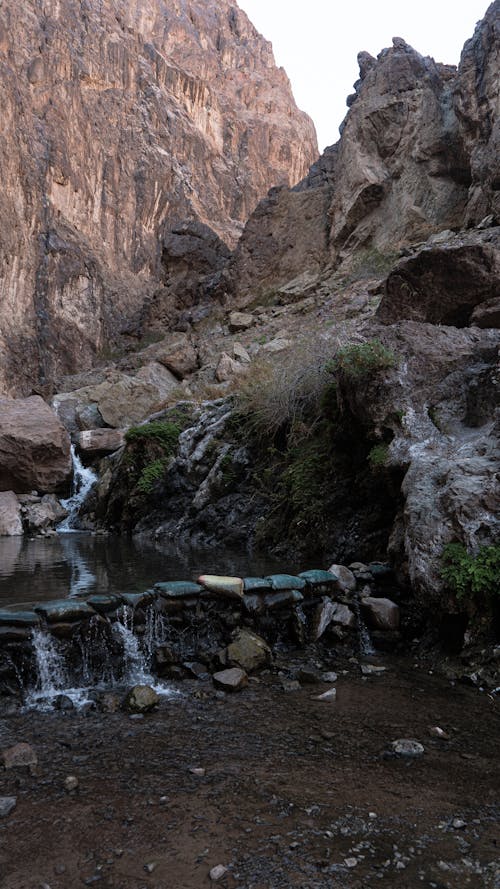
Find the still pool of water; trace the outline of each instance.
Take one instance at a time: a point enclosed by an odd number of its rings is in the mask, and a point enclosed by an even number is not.
[[[261,576],[274,571],[296,571],[315,566],[286,564],[265,556],[253,557],[246,551],[231,552],[214,549],[203,551],[179,551],[118,536],[103,537],[80,533],[66,533],[56,537],[31,539],[23,537],[0,538],[0,607],[27,605],[45,600],[98,593],[139,592],[151,587],[158,580],[195,579],[202,573]]]

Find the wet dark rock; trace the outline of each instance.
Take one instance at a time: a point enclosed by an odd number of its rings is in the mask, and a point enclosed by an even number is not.
[[[72,700],[66,695],[62,694],[58,695],[54,698],[53,705],[54,709],[61,711],[70,711],[74,709],[74,704]]]
[[[366,618],[370,626],[376,629],[383,630],[398,630],[400,623],[400,610],[398,605],[386,598],[365,597],[361,601],[361,607]]]
[[[278,591],[287,590],[293,590],[302,591],[306,586],[306,580],[302,577],[284,574],[275,574],[267,577],[264,579],[270,583],[272,590]]]
[[[179,598],[188,598],[200,595],[203,591],[203,587],[197,583],[186,581],[168,581],[155,584],[154,589],[166,598],[170,598],[174,599]]]
[[[356,588],[357,581],[352,571],[348,568],[341,565],[334,564],[330,566],[329,570],[337,579],[337,589],[341,592],[346,593],[353,592]]]
[[[315,667],[304,665],[299,670],[296,677],[298,681],[302,684],[316,684],[322,681],[322,677],[319,671]]]
[[[35,611],[43,616],[49,623],[78,621],[92,616],[96,612],[85,602],[74,599],[69,599],[65,600],[57,600],[41,603],[35,607]]]
[[[41,621],[39,615],[33,611],[0,611],[0,626],[9,626],[30,628],[39,626]]]
[[[298,590],[292,589],[290,590],[284,590],[280,592],[270,593],[266,594],[263,599],[263,605],[266,610],[272,610],[285,607],[286,606],[298,604],[304,600],[304,595]]]

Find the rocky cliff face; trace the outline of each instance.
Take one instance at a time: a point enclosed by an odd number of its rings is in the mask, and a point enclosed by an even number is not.
[[[499,102],[500,2],[494,0],[471,40],[466,43],[458,70],[423,57],[400,38],[394,38],[392,47],[382,51],[376,60],[367,53],[359,53],[360,78],[347,102],[350,108],[343,125],[340,142],[327,151],[302,183],[291,190],[272,191],[249,220],[227,273],[226,285],[242,304],[306,271],[313,273],[325,268],[348,268],[354,254],[364,250],[392,256],[404,245],[427,239],[433,232],[476,224],[489,214],[499,220]],[[271,269],[267,260],[271,253],[275,258]],[[306,224],[297,226],[299,216]]]
[[[27,0],[20,4],[3,4],[0,13],[0,96],[3,123],[0,144],[3,194],[0,221],[0,392],[29,394],[33,387],[46,395],[55,376],[89,367],[98,353],[120,333],[137,333],[142,305],[158,289],[163,238],[185,222],[208,226],[226,243],[233,246],[247,216],[272,184],[292,184],[302,178],[317,152],[313,123],[296,108],[285,72],[275,66],[271,49],[234,2],[191,0],[44,0]]]

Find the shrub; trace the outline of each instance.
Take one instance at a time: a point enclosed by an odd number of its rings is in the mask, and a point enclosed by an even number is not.
[[[374,446],[370,451],[367,458],[372,470],[376,470],[386,466],[389,452],[387,444],[380,444]]]
[[[463,545],[456,543],[450,543],[443,548],[441,575],[451,591],[456,595],[457,599],[481,597],[487,599],[500,595],[500,546],[491,545],[482,547],[475,556],[469,554]]]
[[[350,344],[339,349],[329,366],[330,370],[350,382],[360,382],[368,379],[376,373],[382,370],[394,367],[396,363],[396,357],[393,352],[386,348],[380,341],[374,339],[358,344]]]

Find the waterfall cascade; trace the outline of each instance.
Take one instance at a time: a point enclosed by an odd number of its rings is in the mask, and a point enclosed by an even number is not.
[[[89,467],[85,467],[76,452],[74,445],[71,445],[71,454],[73,466],[73,479],[71,496],[65,500],[61,501],[62,506],[70,513],[58,527],[58,531],[66,533],[77,530],[75,526],[79,511],[81,507],[97,480],[97,474]]]
[[[84,638],[79,638],[77,646],[72,647],[73,659],[67,660],[63,643],[58,642],[47,630],[33,630],[32,641],[34,656],[35,680],[26,697],[27,706],[50,710],[56,698],[61,695],[69,698],[77,708],[93,699],[89,692],[123,688],[135,685],[151,685],[161,696],[175,693],[167,686],[152,675],[153,654],[157,646],[166,641],[166,626],[162,617],[149,608],[146,614],[146,625],[140,635],[135,632],[133,608],[123,607],[112,627],[111,637],[107,639],[99,631],[99,623],[95,624]],[[78,650],[78,659],[73,658]]]

